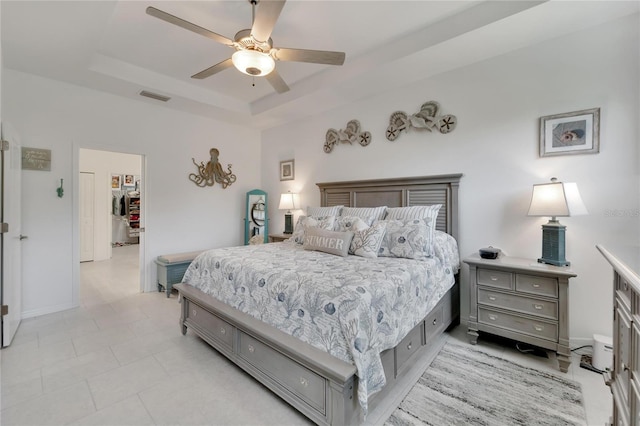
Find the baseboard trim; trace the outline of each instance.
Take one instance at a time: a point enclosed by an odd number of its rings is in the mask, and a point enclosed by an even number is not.
[[[23,311],[21,315],[21,319],[26,319],[40,316],[49,314],[56,313],[66,310],[75,308],[79,306],[72,303],[67,303],[63,304],[57,305],[31,310]]]

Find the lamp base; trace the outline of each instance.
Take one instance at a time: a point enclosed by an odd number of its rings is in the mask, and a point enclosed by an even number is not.
[[[565,239],[566,227],[562,225],[556,220],[551,220],[546,224],[542,225],[542,257],[538,259],[538,263],[544,263],[559,266],[569,266],[570,262],[565,259]]]
[[[293,232],[293,215],[291,214],[285,214],[285,225],[284,234],[292,234]]]
[[[570,262],[565,260],[564,262],[558,262],[551,259],[537,258],[538,263],[552,264],[551,265],[563,267],[564,266],[570,266]]]

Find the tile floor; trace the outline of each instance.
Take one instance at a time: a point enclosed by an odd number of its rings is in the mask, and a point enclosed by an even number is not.
[[[191,333],[182,336],[178,327],[179,307],[175,295],[167,299],[164,293],[138,293],[137,245],[113,248],[113,258],[109,261],[82,263],[81,268],[81,306],[72,310],[24,320],[11,346],[1,351],[1,425],[160,425],[191,424],[214,425],[296,425],[309,423],[306,419],[270,393]],[[611,394],[599,375],[579,367],[579,356],[575,355],[567,377],[582,383],[589,425],[604,425],[611,411]],[[521,353],[498,342],[480,339],[478,346],[505,357],[543,369],[556,371],[554,356],[547,359]],[[467,343],[464,327],[460,326],[450,332],[450,338]]]

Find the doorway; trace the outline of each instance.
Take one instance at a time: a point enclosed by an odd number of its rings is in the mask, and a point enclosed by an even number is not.
[[[79,197],[78,201],[79,217],[80,279],[79,286],[81,302],[97,291],[104,294],[111,294],[115,297],[131,293],[143,292],[143,275],[140,268],[143,243],[143,222],[142,201],[144,197],[142,180],[144,159],[143,155],[79,148]],[[85,283],[89,276],[96,276],[86,271],[99,271],[102,278],[99,282]],[[129,276],[123,277],[121,272],[126,270]],[[116,286],[119,290],[114,292]]]

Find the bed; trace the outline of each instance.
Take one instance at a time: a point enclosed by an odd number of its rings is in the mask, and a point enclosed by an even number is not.
[[[304,249],[293,241],[258,246],[232,247],[207,251],[194,260],[178,289],[182,306],[180,323],[183,335],[189,328],[209,344],[317,424],[359,424],[384,395],[389,394],[422,351],[448,327],[459,320],[459,287],[456,265],[441,271],[434,266],[444,257],[456,257],[437,253],[426,261],[389,258],[367,259],[355,256],[341,257]],[[322,206],[373,207],[379,206],[398,207],[441,205],[436,222],[438,239],[457,249],[455,242],[458,237],[457,193],[461,174],[434,176],[325,183],[319,183]],[[392,297],[381,295],[387,280],[393,287]],[[285,317],[276,320],[275,310],[284,311]],[[299,292],[290,289],[295,278]],[[368,306],[385,307],[366,310]],[[304,290],[307,280],[311,289]]]

